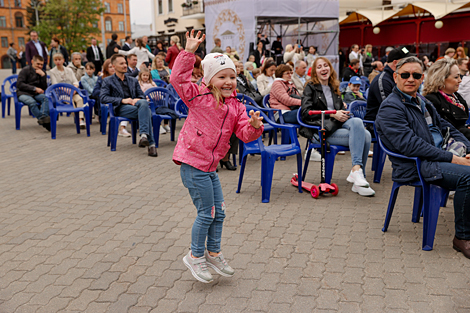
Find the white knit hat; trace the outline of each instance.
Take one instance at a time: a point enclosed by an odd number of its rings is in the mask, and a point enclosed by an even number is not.
[[[209,84],[212,77],[222,70],[227,69],[232,69],[236,73],[236,69],[234,64],[232,60],[227,56],[223,54],[219,53],[211,53],[206,55],[204,59],[201,63],[204,75],[204,80],[206,84]]]

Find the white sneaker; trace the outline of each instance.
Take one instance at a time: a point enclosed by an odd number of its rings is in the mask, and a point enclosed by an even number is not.
[[[166,130],[161,126],[160,125],[160,129],[159,133],[162,134],[166,134]]]
[[[320,162],[321,160],[321,155],[316,149],[312,149],[309,161]],[[308,150],[307,152],[306,150],[305,155],[305,159],[307,156]]]
[[[344,151],[340,151],[336,154],[339,155],[344,155],[347,153]]]
[[[362,168],[357,171],[351,171],[348,177],[347,176],[347,181],[361,187],[369,187],[369,184],[365,178],[363,174]]]
[[[169,126],[170,125],[164,125],[163,127],[166,132],[171,132],[171,130]]]
[[[80,120],[80,129],[85,129],[86,128],[86,124],[84,120]]]
[[[183,259],[184,264],[190,269],[192,275],[199,281],[205,283],[209,283],[213,281],[212,275],[211,274],[208,270],[206,259],[204,256],[203,256],[199,258],[195,258],[191,257],[191,251],[189,251],[189,252]]]
[[[209,267],[211,267],[219,274],[226,277],[231,277],[233,276],[235,272],[233,268],[229,266],[224,257],[222,253],[221,253],[216,257],[212,257],[206,250],[205,252],[206,262]]]
[[[123,128],[119,131],[118,136],[125,137],[131,137],[131,134],[125,129],[127,128]]]
[[[356,193],[357,193],[362,196],[374,196],[375,194],[375,192],[372,188],[368,187],[364,187],[358,186],[355,184],[354,184],[351,190]]]
[[[369,157],[373,157],[373,151],[369,151],[368,156]]]

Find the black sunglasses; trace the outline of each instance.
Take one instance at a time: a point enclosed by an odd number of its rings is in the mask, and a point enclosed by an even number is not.
[[[422,78],[423,74],[421,73],[397,73],[397,75],[398,75],[403,79],[407,79],[412,75],[415,80],[418,80]]]

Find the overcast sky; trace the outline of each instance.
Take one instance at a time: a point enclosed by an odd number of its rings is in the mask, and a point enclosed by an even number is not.
[[[129,0],[130,4],[130,12],[131,24],[147,24],[147,25],[152,23],[151,10],[151,0]]]

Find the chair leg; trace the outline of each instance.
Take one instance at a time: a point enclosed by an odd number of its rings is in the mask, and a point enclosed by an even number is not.
[[[19,102],[16,104],[15,105],[15,118],[16,130],[20,130],[21,112],[21,108],[22,110],[23,104]]]
[[[244,147],[244,145],[243,141],[240,141],[239,144],[239,156],[240,154],[239,161],[240,166],[242,163],[242,159]]]
[[[416,186],[415,189],[414,200],[413,205],[412,222],[415,223],[419,223],[422,209],[423,201],[423,191],[421,186]]]
[[[436,229],[441,201],[442,192],[441,188],[435,185],[428,185],[423,187],[423,196],[424,204],[423,208],[424,212],[423,221],[423,237],[422,250],[429,251],[433,249],[433,246]]]
[[[101,105],[101,129],[102,135],[106,135],[106,128],[108,117],[108,107],[107,105],[103,105],[102,107]]]
[[[308,149],[308,142],[307,145],[307,154],[305,158],[304,168],[303,170],[302,177],[304,181],[305,179],[307,170],[309,165],[309,161],[312,151],[312,149]]]
[[[232,154],[233,158],[233,163],[234,167],[237,167],[236,154]]]
[[[109,147],[111,143],[111,132],[112,126],[114,119],[115,118],[110,118],[108,131],[108,137],[107,146]]]
[[[399,190],[400,186],[399,184],[394,182],[392,188],[388,207],[384,224],[384,226],[382,229],[383,232],[386,232],[389,226],[391,218],[394,208]]]
[[[138,126],[137,125],[137,121],[133,121],[131,122],[132,128],[132,143],[135,144],[136,144],[137,140],[137,130]]]
[[[371,169],[372,171],[376,171],[376,165],[378,157],[377,154],[378,154],[378,150],[377,152],[379,146],[377,142],[373,144],[373,156],[372,160]]]
[[[160,147],[159,146],[159,142],[160,126],[162,120],[158,116],[154,115],[152,117],[152,122],[154,138],[156,148]]]
[[[84,111],[86,127],[87,136],[90,137],[90,127],[91,121],[92,119],[89,111],[89,107],[87,105],[84,109]]]
[[[5,118],[6,103],[7,99],[6,99],[4,94],[2,94],[1,97],[2,113],[2,118]]]
[[[58,116],[57,110],[56,112],[54,108],[54,110],[50,110],[49,114],[50,116],[51,137],[51,139],[56,139],[57,120],[57,114]]]
[[[275,157],[268,155],[262,155],[262,178],[261,176],[262,184],[262,202],[265,203],[269,203],[270,199],[270,195],[272,184],[272,182],[274,167],[276,159]]]
[[[440,207],[446,207],[449,195],[449,191],[444,189],[442,189],[442,193],[441,197],[442,201],[441,202]]]
[[[246,164],[247,159],[247,155],[244,155],[244,156],[240,158],[241,162],[241,164],[239,176],[238,187],[236,191],[236,193],[240,193],[241,188],[243,179],[244,172]]]
[[[80,134],[80,125],[79,112],[72,113],[74,114],[74,120],[77,132],[77,134]]]
[[[110,122],[110,127],[109,131],[110,133],[111,147],[111,151],[116,151],[117,141],[118,134],[119,128],[119,124],[120,124],[117,119],[113,119],[115,120],[111,123]]]
[[[386,158],[386,155],[384,151],[379,147],[377,150],[378,150],[378,157],[376,162],[376,166],[374,174],[374,183],[380,183],[381,178],[383,171],[384,166]]]
[[[298,181],[298,187],[299,193],[303,193],[302,184],[302,180],[303,178],[301,174],[302,170],[302,154],[301,152],[297,154],[297,163]]]

